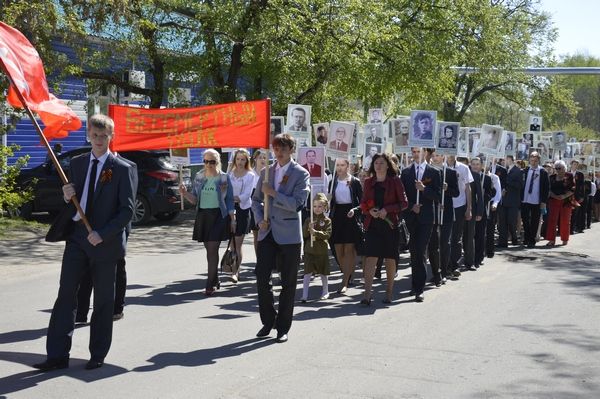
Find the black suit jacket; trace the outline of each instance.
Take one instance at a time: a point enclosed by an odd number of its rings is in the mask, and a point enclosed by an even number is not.
[[[497,164],[495,166],[495,174],[499,177],[501,188],[505,188],[507,181],[507,169],[501,165]]]
[[[516,165],[508,172],[506,180],[506,185],[502,187],[504,191],[501,204],[505,207],[520,207],[521,203],[521,193],[523,185],[522,170]]]
[[[576,171],[574,174],[575,182],[575,193],[574,193],[576,201],[580,202],[584,199],[585,195],[584,184],[585,178],[584,174],[580,171]]]
[[[550,186],[548,174],[544,168],[540,168],[540,178],[539,182],[540,186],[539,190],[539,194],[540,203],[547,204],[549,195],[549,186]],[[525,192],[528,173],[530,169],[529,167],[526,167],[522,173],[521,201],[523,201]]]
[[[435,203],[441,202],[441,188],[440,171],[427,164],[421,180],[425,186],[425,190],[420,193],[419,203],[422,205],[419,214],[413,213],[411,209],[416,203],[417,191],[415,186],[416,176],[414,164],[402,170],[401,176],[401,180],[404,186],[409,205],[405,212],[406,217],[417,217],[420,223],[434,223],[435,219]]]
[[[132,219],[135,202],[135,185],[132,168],[129,164],[109,153],[101,173],[94,194],[94,205],[92,213],[88,219],[92,227],[104,241],[95,247],[85,240],[76,239],[77,242],[91,259],[106,260],[123,258],[125,254],[125,229]],[[73,228],[72,218],[76,212],[74,205],[70,202],[63,209],[51,227],[46,237],[48,241],[75,240],[75,236],[72,232]],[[70,181],[75,187],[77,198],[81,198],[89,165],[90,152],[76,157],[71,160],[69,171]]]
[[[442,223],[452,223],[454,220],[454,215],[453,198],[458,197],[460,193],[458,185],[458,179],[456,171],[450,168],[446,168],[445,179],[445,183],[448,185],[444,195],[444,206],[443,219]],[[435,167],[434,168],[439,171],[442,190],[443,190],[444,176],[444,169]],[[440,197],[440,201],[436,203],[436,221],[439,222],[439,204],[442,202]]]
[[[471,195],[472,203],[472,213],[473,221],[476,216],[483,217],[484,213],[484,201],[482,188],[481,177],[481,173],[474,173],[471,171],[474,181],[470,183]]]

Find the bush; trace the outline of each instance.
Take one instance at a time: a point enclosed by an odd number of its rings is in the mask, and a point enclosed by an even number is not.
[[[8,166],[8,158],[14,155],[14,152],[21,148],[17,145],[13,145],[9,146],[0,146],[0,216],[7,214],[11,216],[15,216],[19,214],[20,207],[33,199],[33,186],[26,188],[17,187],[16,179],[19,174],[21,169],[26,166],[30,156],[27,156],[18,158],[14,165]]]

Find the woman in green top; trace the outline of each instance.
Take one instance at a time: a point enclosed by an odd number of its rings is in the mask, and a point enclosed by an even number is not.
[[[231,233],[235,231],[236,224],[233,191],[230,179],[227,174],[221,171],[220,155],[215,149],[207,149],[204,153],[204,171],[198,173],[195,178],[192,192],[187,192],[186,187],[181,184],[180,189],[185,199],[196,205],[197,211],[193,234],[193,239],[204,243],[207,252],[208,276],[205,293],[208,297],[214,294],[215,288],[221,288],[218,277],[219,249],[221,241],[229,239]]]

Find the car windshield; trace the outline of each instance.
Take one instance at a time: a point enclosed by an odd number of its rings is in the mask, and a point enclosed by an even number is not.
[[[161,168],[173,170],[177,170],[177,168],[171,161],[169,156],[162,156],[158,158],[157,157],[158,164],[159,164]]]

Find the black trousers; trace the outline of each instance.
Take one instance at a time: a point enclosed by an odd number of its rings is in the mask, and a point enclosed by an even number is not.
[[[451,245],[450,262],[449,266],[452,271],[458,268],[458,262],[462,254],[463,245],[462,244],[463,234],[465,221],[466,205],[459,207],[454,209],[455,215],[455,219],[452,227],[451,238]]]
[[[298,270],[299,268],[301,243],[282,245],[277,243],[270,232],[264,239],[258,242],[256,271],[259,308],[260,315],[263,326],[274,326],[280,334],[287,334],[291,327],[292,321]],[[271,274],[274,268],[278,255],[280,260],[280,273],[282,289],[279,298],[278,312],[275,310],[274,299],[271,282]]]
[[[493,211],[490,206],[490,214],[487,221],[486,234],[486,241],[485,250],[486,256],[490,258],[494,256],[495,252],[495,236],[497,216],[498,211]]]
[[[485,249],[487,241],[486,235],[487,231],[487,227],[488,221],[485,213],[480,221],[476,221],[475,225],[474,244],[475,253],[474,254],[474,265],[478,266],[482,263],[485,256]]]
[[[588,229],[591,227],[593,214],[593,207],[594,197],[590,196],[588,196],[586,200],[586,228]]]
[[[436,225],[433,226],[431,235],[428,246],[428,254],[429,262],[431,266],[434,280],[436,282],[440,281],[442,277],[448,277],[451,271],[449,267],[450,261],[450,244],[453,222],[450,221],[440,226]]]
[[[473,215],[470,221],[464,220],[463,222],[464,226],[463,237],[464,261],[464,266],[469,267],[475,265],[475,232],[476,224],[475,215]]]
[[[69,239],[66,244],[62,262],[59,291],[52,312],[48,329],[46,346],[47,354],[49,359],[68,357],[71,349],[77,303],[77,295],[80,282],[84,274],[89,271],[95,288],[94,301],[94,307],[91,319],[89,348],[92,359],[102,361],[106,356],[111,346],[112,336],[116,264],[117,260],[105,261],[91,260],[75,240]],[[85,240],[88,232],[82,227],[78,227],[79,232],[73,233],[80,236],[79,240]]]
[[[407,228],[409,229],[410,237],[409,243],[410,259],[412,279],[412,289],[415,295],[423,294],[427,276],[426,269],[424,262],[424,258],[432,232],[433,224],[431,223],[421,223],[416,215],[410,213],[406,218]]]
[[[535,245],[536,241],[535,240],[540,220],[540,208],[539,204],[522,203],[521,210],[521,216],[523,225],[524,235],[524,245]]]
[[[518,245],[517,223],[518,221],[519,207],[511,207],[499,206],[497,211],[498,215],[498,234],[499,232],[498,245],[501,246],[508,246],[508,238],[510,234],[512,241],[513,245]]]
[[[93,287],[91,274],[88,270],[81,279],[78,294],[76,321],[86,322],[90,306],[90,299]],[[114,314],[118,314],[123,312],[127,285],[126,264],[125,258],[122,258],[117,261],[116,268],[115,293]]]

